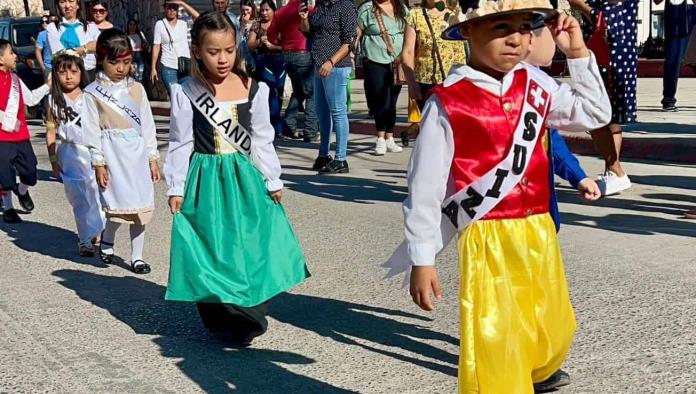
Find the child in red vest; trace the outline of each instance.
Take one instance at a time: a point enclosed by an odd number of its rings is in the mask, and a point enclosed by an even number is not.
[[[554,12],[547,0],[460,1],[463,19],[442,34],[447,39],[468,41],[471,55],[467,65],[452,69],[444,83],[434,89],[423,110],[420,134],[409,165],[409,196],[404,205],[406,241],[401,249],[408,257],[396,253],[386,265],[397,271],[411,267],[410,292],[414,302],[424,310],[433,310],[431,291],[438,300],[442,295],[434,259],[452,232],[459,232],[461,340],[459,371],[459,393],[534,393],[534,384],[546,381],[561,367],[572,342],[575,324],[554,224],[549,211],[551,187],[547,127],[579,132],[601,127],[610,121],[610,104],[593,55],[586,48],[578,22],[572,17]],[[523,62],[528,55],[533,31],[546,25],[550,28],[557,46],[565,53],[574,86],[557,82],[536,67]]]
[[[27,189],[37,183],[37,161],[31,145],[29,131],[24,110],[24,105],[33,106],[39,104],[50,89],[47,84],[31,92],[15,73],[17,57],[8,41],[0,38],[0,186],[4,208],[3,215],[3,221],[7,223],[18,223],[22,221],[14,207],[12,199],[12,193],[16,194],[22,208],[26,211],[33,210],[34,204]],[[20,183],[15,182],[18,175]]]

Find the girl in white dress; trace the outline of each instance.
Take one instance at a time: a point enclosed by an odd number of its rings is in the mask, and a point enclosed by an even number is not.
[[[132,49],[128,37],[116,28],[103,31],[97,42],[98,72],[96,81],[86,88],[83,105],[83,125],[97,181],[100,187],[101,201],[107,220],[100,244],[100,257],[106,263],[110,263],[114,255],[113,245],[116,232],[121,224],[129,224],[131,240],[131,268],[136,274],[150,273],[150,267],[143,259],[145,225],[151,220],[154,209],[154,193],[153,182],[160,181],[159,156],[155,134],[156,130],[149,102],[142,85],[128,76],[132,65]]]
[[[89,149],[84,143],[81,117],[83,97],[82,89],[87,85],[87,76],[82,58],[75,51],[67,50],[55,56],[53,60],[52,80],[54,81],[49,99],[51,111],[49,110],[46,131],[47,148],[54,176],[62,178],[67,198],[73,208],[79,240],[79,256],[90,257],[94,256],[94,246],[104,227],[104,216],[102,212],[95,175],[92,169]]]

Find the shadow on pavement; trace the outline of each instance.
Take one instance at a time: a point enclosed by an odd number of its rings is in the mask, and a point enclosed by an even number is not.
[[[80,257],[78,253],[78,239],[76,234],[62,228],[42,223],[29,221],[26,215],[22,215],[24,220],[22,223],[14,224],[7,224],[0,221],[0,231],[4,232],[18,248],[28,252],[35,253],[54,258],[67,260],[82,264],[90,265],[102,268],[107,268],[101,262],[98,257]]]
[[[302,193],[334,200],[370,204],[382,201],[391,202],[402,202],[407,196],[407,186],[397,186],[397,182],[387,182],[353,177],[342,175],[308,175],[284,174],[283,179],[289,189]]]
[[[691,190],[696,189],[696,178],[687,176],[663,175],[630,175],[631,182],[644,185],[679,188],[687,189]]]
[[[670,234],[674,235],[696,237],[696,225],[693,220],[685,219],[667,219],[647,216],[627,214],[611,214],[600,217],[565,212],[561,214],[561,220],[564,225],[573,225],[592,228],[598,228],[626,234],[651,235],[654,234]]]
[[[448,335],[432,331],[416,324],[400,322],[391,318],[381,317],[375,314],[404,317],[425,321],[431,320],[421,316],[405,312],[342,301],[304,295],[286,293],[276,297],[270,307],[270,316],[282,322],[313,332],[341,343],[362,348],[428,369],[452,376],[457,376],[458,355],[450,353],[423,342],[421,340],[436,340],[459,346],[458,339]],[[446,364],[419,359],[371,346],[363,342],[369,342],[389,347],[397,348],[441,361]],[[352,338],[358,338],[364,341],[358,342]]]
[[[74,291],[81,299],[107,311],[118,320],[128,325],[136,334],[157,336],[153,340],[164,357],[179,359],[176,366],[206,393],[226,393],[235,391],[242,393],[353,393],[315,379],[297,374],[283,368],[279,364],[311,364],[316,361],[297,353],[255,348],[238,349],[231,347],[223,340],[208,333],[202,325],[195,306],[189,303],[169,302],[164,301],[165,287],[136,277],[115,277],[74,270],[59,270],[53,272],[60,284]],[[319,298],[296,295],[282,295],[271,301],[272,312],[270,316],[300,328],[313,329],[323,332],[330,329],[329,325],[337,324],[336,332],[369,338],[378,343],[382,338],[393,337],[388,343],[396,345],[415,341],[400,336],[411,335],[418,338],[442,336],[417,327],[400,323],[374,315],[356,313],[349,309],[378,310],[386,314],[397,314],[401,312]],[[302,324],[297,320],[311,319],[310,323]],[[327,311],[331,314],[331,320],[321,314]],[[420,344],[416,343],[410,347],[417,350]],[[315,319],[321,319],[326,326],[317,323]],[[393,330],[387,334],[381,330]],[[451,368],[456,374],[456,367]]]
[[[569,203],[615,209],[623,209],[633,211],[637,213],[643,212],[662,213],[677,216],[681,216],[686,211],[695,208],[690,204],[682,204],[659,201],[652,201],[646,198],[634,199],[628,199],[621,198],[621,195],[617,195],[606,198],[590,203],[581,200],[576,190],[562,188],[557,188],[558,201],[562,203]]]

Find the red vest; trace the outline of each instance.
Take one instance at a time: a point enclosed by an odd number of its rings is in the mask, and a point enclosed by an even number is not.
[[[524,68],[516,71],[511,86],[503,96],[499,96],[477,86],[469,80],[464,79],[449,87],[437,86],[432,93],[437,95],[449,118],[453,134],[455,149],[450,171],[457,192],[466,187],[500,163],[512,147],[514,130],[520,121],[521,112],[526,95],[528,73]],[[517,218],[548,212],[550,195],[549,184],[549,162],[543,143],[546,132],[545,126],[540,132],[537,142],[524,175],[520,182],[497,206],[481,219],[492,219]]]
[[[29,130],[27,125],[22,91],[20,88],[19,101],[19,110],[17,116],[18,117],[19,129],[17,132],[8,132],[2,129],[2,125],[0,122],[0,142],[17,142],[30,140]],[[12,80],[11,74],[0,70],[0,110],[5,111],[8,103]]]

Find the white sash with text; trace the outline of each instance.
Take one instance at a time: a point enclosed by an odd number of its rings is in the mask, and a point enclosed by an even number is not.
[[[480,178],[474,181],[468,186],[446,198],[443,202],[440,229],[442,240],[442,248],[436,253],[440,253],[457,233],[485,215],[507,196],[520,181],[524,174],[541,132],[544,125],[544,121],[550,106],[550,94],[546,91],[536,82],[530,78],[527,83],[525,98],[519,122],[515,129],[511,148],[505,158]],[[411,263],[405,239],[382,266],[389,269],[386,278],[392,277],[403,272],[410,272]],[[409,274],[404,279],[404,285],[408,284]]]
[[[21,82],[16,74],[12,73],[11,76],[11,83],[9,95],[6,108],[4,111],[0,110],[0,128],[5,131],[11,133],[19,131],[18,115],[20,108]]]
[[[97,83],[93,83],[85,88],[85,92],[89,93],[101,101],[128,121],[133,129],[141,131],[140,106],[135,103],[130,95],[128,88],[124,87],[114,87],[110,88]]]
[[[182,84],[183,91],[191,102],[208,121],[213,128],[218,131],[223,138],[227,142],[240,152],[248,156],[250,155],[252,138],[251,133],[234,119],[232,119],[231,114],[220,109],[210,91],[205,87],[192,79],[189,79]]]

